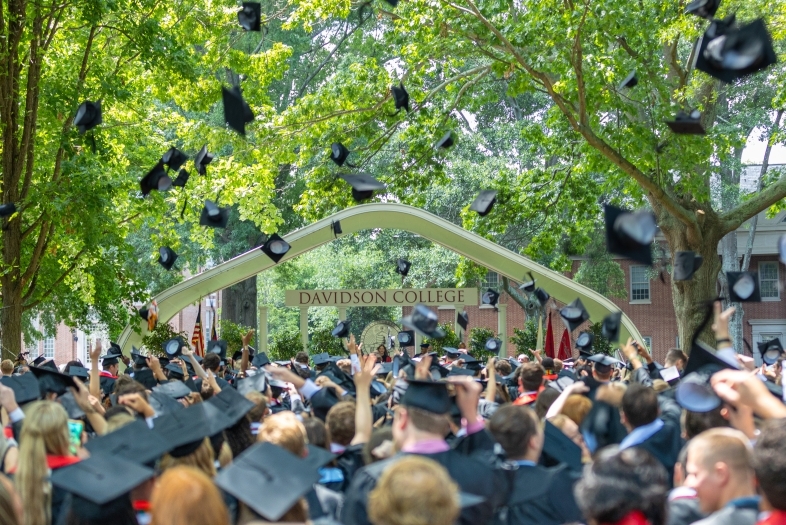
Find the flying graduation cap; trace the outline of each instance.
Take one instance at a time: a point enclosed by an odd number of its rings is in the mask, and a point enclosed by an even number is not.
[[[632,212],[606,204],[604,208],[607,249],[609,253],[626,257],[650,266],[652,265],[651,245],[657,232],[657,228],[654,215],[647,211]]]
[[[225,121],[227,125],[245,137],[245,124],[250,123],[254,121],[254,115],[248,104],[244,100],[239,86],[233,86],[230,90],[222,86],[222,93]]]
[[[341,338],[348,337],[350,333],[350,325],[348,321],[342,320],[338,320],[335,327],[331,332],[334,337]]]
[[[445,337],[445,332],[439,327],[437,314],[423,304],[417,304],[413,309],[410,316],[406,316],[399,321],[404,326],[412,329],[417,332],[422,336],[434,339],[440,339]]]
[[[487,291],[482,294],[481,300],[482,304],[490,305],[496,307],[500,296],[500,294],[492,289],[488,289]]]
[[[260,248],[274,263],[278,263],[291,248],[291,246],[282,238],[277,233],[273,233],[268,239]]]
[[[638,79],[636,75],[636,71],[634,70],[620,83],[618,89],[621,90],[625,88],[629,89],[635,87],[638,83]]]
[[[681,407],[693,412],[708,412],[720,406],[721,400],[715,393],[710,383],[710,379],[713,374],[723,369],[740,369],[735,358],[716,352],[700,341],[694,341],[684,371],[683,377],[675,390],[675,400]]]
[[[686,281],[691,279],[695,272],[699,269],[703,262],[703,258],[692,251],[679,251],[675,253],[673,277],[674,281]]]
[[[261,3],[255,2],[243,2],[241,10],[237,14],[239,25],[246,31],[261,31]]]
[[[713,20],[701,39],[696,59],[695,67],[715,78],[728,83],[761,70],[777,62],[777,58],[775,54],[770,36],[762,19],[757,19],[742,26],[736,26],[734,15],[722,20]]]
[[[397,333],[397,338],[400,347],[404,348],[405,347],[409,347],[414,346],[415,336],[414,331],[410,330],[403,330]]]
[[[0,218],[4,218],[10,216],[17,211],[16,205],[13,203],[7,203],[0,205]]]
[[[455,144],[456,140],[456,134],[452,131],[447,131],[437,143],[436,146],[437,149],[449,149]]]
[[[464,311],[465,312],[459,312],[457,315],[457,322],[460,327],[465,331],[467,330],[469,320],[468,317],[468,313]]]
[[[569,327],[571,333],[590,317],[579,297],[571,303],[560,309],[560,315]]]
[[[408,112],[410,111],[409,102],[409,95],[407,91],[404,87],[402,82],[400,82],[399,86],[392,86],[391,89],[393,96],[397,112],[404,108]]]
[[[396,273],[400,274],[403,278],[407,276],[411,267],[412,263],[402,258],[398,258],[396,265]]]
[[[102,118],[101,101],[92,102],[87,100],[78,107],[73,123],[78,128],[80,135],[102,124]]]
[[[758,343],[758,350],[764,363],[768,365],[772,365],[776,363],[785,351],[778,337],[769,341]]]
[[[497,190],[482,190],[477,196],[470,206],[470,210],[478,213],[482,217],[486,216],[492,210],[496,200]]]
[[[143,196],[147,196],[153,190],[164,192],[170,189],[172,185],[172,179],[167,174],[164,168],[164,162],[160,160],[140,181],[140,188]]]
[[[160,247],[159,250],[159,257],[157,262],[168,271],[172,268],[178,256],[171,248],[167,247]]]
[[[602,336],[611,342],[618,342],[621,323],[622,311],[618,312],[613,312],[604,318],[602,322]]]
[[[531,293],[535,291],[535,284],[536,280],[533,276],[531,272],[528,273],[529,280],[523,282],[518,288],[526,292]]]
[[[186,169],[181,168],[178,173],[177,177],[172,181],[172,186],[185,188],[190,176]]]
[[[175,147],[171,147],[162,157],[162,161],[169,170],[176,171],[188,160],[188,157],[182,152]]]
[[[344,165],[351,151],[343,145],[343,144],[339,142],[335,142],[331,144],[331,160],[340,167]]]
[[[761,298],[759,286],[758,272],[726,272],[729,291],[729,300],[732,302],[760,302]]]
[[[502,347],[502,341],[499,339],[494,337],[490,338],[486,341],[484,346],[487,351],[495,353],[499,353],[499,352]]]
[[[371,198],[375,190],[384,190],[386,186],[368,173],[357,173],[353,174],[344,174],[339,176],[352,186],[352,197],[357,203]]]
[[[591,349],[594,342],[594,334],[587,331],[585,331],[580,333],[576,340],[576,346],[579,350],[581,355],[591,355]]]
[[[666,121],[666,123],[674,134],[706,135],[706,131],[701,122],[701,114],[699,110],[694,109],[689,112],[678,111],[673,121]]]
[[[215,228],[226,228],[228,221],[229,211],[228,207],[221,208],[215,203],[209,200],[206,200],[200,216],[200,225]]]
[[[534,294],[541,307],[544,307],[550,299],[550,295],[546,291],[541,288],[535,288]]]
[[[710,20],[713,18],[720,4],[720,0],[694,0],[688,4],[685,10],[685,14],[691,14]]]
[[[206,166],[211,163],[215,156],[207,151],[207,145],[204,145],[197,154],[194,160],[195,168],[199,175],[206,175]]]
[[[181,355],[181,351],[183,347],[187,347],[187,343],[183,339],[182,337],[178,336],[167,341],[162,344],[162,347],[167,357],[171,359]]]

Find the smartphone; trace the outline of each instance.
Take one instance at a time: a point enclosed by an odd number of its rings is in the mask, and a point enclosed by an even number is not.
[[[82,434],[84,430],[84,422],[76,420],[69,419],[68,421],[70,452],[75,455],[82,442]]]

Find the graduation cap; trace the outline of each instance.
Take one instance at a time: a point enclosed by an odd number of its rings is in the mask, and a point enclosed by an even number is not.
[[[758,343],[758,350],[762,358],[762,360],[765,364],[770,365],[775,364],[784,352],[784,349],[778,337],[769,341]]]
[[[159,433],[151,430],[143,419],[139,419],[107,434],[91,439],[85,444],[85,448],[93,455],[98,455],[110,457],[117,457],[138,464],[148,464],[155,461],[169,451],[170,445]]]
[[[541,307],[544,307],[549,300],[550,296],[546,291],[541,288],[537,288],[534,293],[537,300]]]
[[[270,364],[270,361],[266,353],[261,352],[254,356],[252,361],[252,365],[258,368],[261,368],[265,366]]]
[[[169,444],[172,449],[169,454],[175,457],[183,457],[195,451],[201,444],[203,439],[211,435],[211,424],[201,402],[181,410],[168,413],[154,419],[154,431],[158,432]]]
[[[620,255],[651,266],[652,262],[651,245],[657,230],[654,214],[647,211],[632,212],[607,204],[604,207],[607,247],[609,253]]]
[[[710,20],[713,18],[720,4],[720,0],[694,0],[687,5],[684,14],[691,14]]]
[[[400,347],[404,348],[405,347],[409,347],[414,346],[415,336],[414,331],[410,330],[402,330],[397,335],[397,339]]]
[[[461,353],[457,348],[451,347],[443,347],[443,351],[447,354],[445,355],[453,356],[457,356],[461,355]]]
[[[636,71],[635,70],[628,74],[628,75],[619,85],[618,89],[621,90],[625,88],[631,88],[635,87],[638,83],[638,79],[636,75]]]
[[[229,215],[229,208],[227,207],[221,208],[215,203],[209,200],[206,200],[200,216],[200,225],[216,228],[226,228]]]
[[[591,349],[594,342],[594,335],[590,332],[585,331],[580,333],[576,340],[576,347],[580,349],[580,354],[585,354],[589,355],[591,353]]]
[[[17,211],[16,205],[13,203],[7,203],[0,205],[0,217],[7,217],[11,215]]]
[[[287,450],[267,442],[252,445],[216,476],[215,481],[216,485],[242,502],[267,521],[276,522],[320,480],[320,474],[313,464],[296,456]],[[279,489],[286,486],[285,492]]]
[[[679,110],[672,121],[666,121],[666,123],[675,134],[705,135],[706,131],[701,123],[701,114],[699,110],[694,109],[689,112]]]
[[[589,315],[579,297],[571,303],[562,308],[559,312],[561,317],[567,324],[571,333],[583,323],[589,319]]]
[[[675,400],[679,405],[687,410],[695,412],[708,412],[720,406],[721,400],[715,393],[710,383],[710,379],[713,374],[723,369],[740,369],[734,357],[716,352],[704,343],[695,339],[685,367],[683,377],[675,391]]]
[[[232,358],[235,361],[239,361],[242,357],[242,349],[238,350],[233,353]],[[249,345],[248,350],[250,359],[254,359],[253,358],[255,354],[255,349]]]
[[[332,462],[337,456],[324,448],[316,446],[308,442],[307,446],[308,454],[303,460],[309,463],[314,468],[318,469]]]
[[[528,273],[529,280],[523,282],[519,287],[519,289],[529,293],[535,292],[535,284],[536,280],[533,276],[531,272]]]
[[[292,247],[282,238],[276,233],[270,235],[267,241],[260,247],[261,251],[267,255],[267,256],[277,264]]]
[[[396,273],[400,274],[403,278],[407,276],[411,267],[412,263],[402,258],[398,258],[396,265]]]
[[[351,151],[342,144],[338,142],[331,143],[331,154],[330,159],[340,167],[344,165]]]
[[[702,71],[719,80],[730,83],[737,79],[750,75],[767,67],[777,62],[771,39],[763,20],[757,19],[747,24],[737,27],[733,15],[725,20],[713,20],[701,38],[695,64],[696,69]]]
[[[482,304],[486,305],[490,305],[496,307],[500,296],[500,294],[492,289],[488,289],[487,291],[482,294],[481,300]]]
[[[375,190],[384,190],[386,186],[368,173],[357,173],[353,174],[344,174],[339,176],[352,186],[352,194],[354,201],[359,202],[371,198]]]
[[[155,392],[151,392],[148,396],[148,401],[151,406],[157,415],[159,416],[184,409],[184,407],[180,402],[169,396]]]
[[[411,379],[407,381],[408,385],[406,390],[400,399],[400,405],[413,407],[433,413],[438,414],[447,414],[451,408],[451,400],[448,392],[446,383],[441,382],[425,381]]]
[[[255,2],[243,2],[241,10],[237,14],[239,24],[246,31],[261,31],[261,3]]]
[[[168,396],[174,399],[178,399],[186,397],[191,394],[191,390],[184,382],[177,380],[173,380],[154,387],[151,391]]]
[[[172,378],[177,378],[178,376],[183,379],[183,371],[180,365],[175,363],[169,363],[163,367],[170,372],[169,377]]]
[[[97,454],[68,466],[53,470],[50,477],[52,485],[72,494],[71,511],[82,522],[121,522],[124,516],[133,512],[129,495],[131,491],[156,475],[154,470],[119,457]]]
[[[42,355],[41,354],[32,361],[32,365],[37,367],[47,361],[46,357]]]
[[[163,192],[169,190],[172,185],[172,180],[166,173],[163,161],[159,161],[140,181],[140,188],[143,196],[147,196],[151,191],[155,190]]]
[[[77,388],[76,384],[71,376],[66,374],[61,373],[55,368],[54,370],[46,367],[31,367],[30,372],[35,376],[38,381],[41,393],[41,397],[45,397],[48,392],[55,392],[58,396],[66,393],[69,387]]]
[[[758,272],[726,272],[729,291],[729,300],[732,302],[761,302],[759,286]]]
[[[40,399],[41,395],[39,384],[35,376],[32,374],[25,373],[20,375],[4,376],[0,377],[0,383],[7,387],[12,389],[14,393],[16,402],[20,405]]]
[[[222,93],[225,121],[230,127],[245,137],[245,124],[250,123],[254,121],[254,115],[248,104],[244,100],[239,86],[233,86],[230,90],[222,86]]]
[[[599,372],[603,373],[608,372],[613,365],[621,364],[621,361],[608,355],[604,354],[593,354],[595,355],[587,356],[587,360],[594,362],[594,366]]]
[[[157,262],[168,271],[172,268],[178,256],[171,248],[167,247],[160,247],[159,250],[159,257]]]
[[[184,188],[189,180],[189,174],[184,167],[179,170],[178,175],[172,183],[172,186]]]
[[[402,82],[400,85],[391,87],[391,91],[393,95],[396,110],[405,109],[407,113],[410,111],[409,102],[409,95],[406,89],[404,87]]]
[[[163,343],[162,347],[167,357],[172,358],[179,356],[183,347],[187,346],[187,344],[182,337],[178,336]]]
[[[214,159],[214,155],[207,150],[207,145],[204,145],[197,154],[194,161],[195,168],[198,174],[202,175],[206,175],[206,166]]]
[[[472,370],[455,366],[450,369],[448,376],[474,376],[475,372]]]
[[[158,385],[158,380],[156,379],[152,370],[148,368],[144,368],[133,373],[133,379],[143,385],[147,390],[151,390]]]
[[[76,377],[86,382],[89,378],[89,372],[87,368],[80,366],[71,366],[68,371],[68,375],[73,376],[71,377]]]
[[[333,221],[331,224],[331,228],[333,232],[335,237],[343,233],[340,221],[336,220],[338,221]]]
[[[331,332],[333,336],[339,338],[348,337],[350,330],[350,325],[348,321],[338,320],[335,327]]]
[[[218,354],[221,360],[225,360],[227,352],[227,340],[209,340],[207,346],[207,353],[213,353]]]
[[[69,391],[58,397],[57,400],[66,411],[68,415],[69,419],[78,420],[85,417],[85,413],[77,403],[72,393]]]
[[[209,399],[206,403],[213,406],[226,416],[230,421],[232,426],[239,422],[246,414],[257,405],[245,397],[236,390],[232,388],[226,388]]]
[[[485,343],[485,349],[490,352],[498,353],[502,347],[502,341],[497,338],[489,338]]]
[[[96,127],[102,123],[102,116],[101,101],[92,102],[87,100],[78,107],[73,123],[78,129],[80,134],[83,134],[87,131]]]
[[[259,392],[264,393],[267,389],[267,381],[266,374],[262,373],[258,373],[254,375],[238,381],[236,386],[238,394],[244,395],[250,392]]]
[[[574,471],[581,471],[582,467],[582,455],[581,448],[577,445],[557,427],[546,419],[544,430],[544,438],[541,461],[548,466],[552,466],[560,464],[564,464],[570,469]]]
[[[136,366],[141,367],[147,367],[147,356],[142,355],[137,348],[132,346],[132,349],[130,354],[133,361]]]
[[[695,272],[699,269],[703,262],[703,258],[692,251],[679,251],[675,253],[673,279],[676,281],[685,281],[690,280]]]
[[[171,171],[176,171],[187,161],[188,157],[182,152],[175,147],[171,147],[162,157],[162,161]]]
[[[436,146],[437,149],[448,149],[454,145],[456,141],[456,134],[452,131],[447,131],[437,143]]]
[[[614,312],[605,317],[602,322],[602,327],[601,331],[604,338],[611,342],[618,342],[621,324],[622,311],[618,312]]]
[[[400,323],[406,327],[412,329],[421,335],[428,338],[439,339],[445,337],[445,333],[438,325],[438,315],[423,304],[419,303],[414,307],[410,316],[406,316],[400,320]]]
[[[482,217],[483,217],[490,213],[496,201],[497,190],[482,190],[471,204],[469,209],[478,213]]]

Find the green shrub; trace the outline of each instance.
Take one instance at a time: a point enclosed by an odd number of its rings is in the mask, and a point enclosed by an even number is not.
[[[451,323],[440,324],[440,328],[445,332],[445,337],[441,339],[424,338],[423,342],[431,345],[433,351],[437,352],[440,356],[444,354],[444,348],[447,347],[457,348],[460,342],[460,339],[454,330]]]
[[[222,318],[220,321],[220,339],[227,341],[227,354],[230,358],[234,353],[242,348],[242,337],[252,329],[251,327],[244,326]],[[253,340],[249,343],[253,346],[254,341]]]
[[[531,359],[535,358],[530,351],[530,349],[536,349],[537,345],[537,322],[533,319],[531,319],[526,322],[523,330],[516,328],[514,330],[514,336],[510,338],[510,343],[516,347],[516,354],[526,354]]]
[[[496,334],[493,330],[483,327],[477,327],[470,330],[469,335],[469,342],[468,349],[471,355],[484,362],[490,357],[498,355],[494,352],[490,352],[485,349],[485,344],[487,340],[496,336]]]
[[[186,331],[176,332],[172,326],[168,323],[159,322],[154,330],[143,337],[142,342],[142,347],[147,350],[149,355],[164,356],[163,343],[171,339],[179,336],[183,338],[186,342],[190,344],[190,336]]]
[[[617,347],[604,337],[602,335],[602,322],[597,322],[590,325],[589,330],[594,336],[594,340],[592,350],[593,353],[612,355]]]
[[[271,345],[269,345],[268,356],[271,361],[278,361],[289,360],[295,357],[296,353],[302,350],[301,335],[299,331],[290,329],[276,332],[272,337]]]
[[[331,328],[323,328],[315,330],[311,333],[308,348],[309,354],[312,355],[326,352],[331,355],[345,356],[347,353],[341,339],[333,336]]]

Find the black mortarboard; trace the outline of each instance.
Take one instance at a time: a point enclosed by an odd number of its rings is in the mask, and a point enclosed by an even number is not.
[[[267,389],[267,382],[266,375],[261,372],[238,381],[236,387],[239,394],[244,395],[250,392],[259,392],[264,393]]]
[[[7,217],[15,213],[17,209],[15,203],[6,203],[1,205],[0,206],[0,217]]]
[[[76,401],[72,393],[69,391],[58,397],[57,400],[66,411],[68,415],[69,419],[77,420],[82,418],[86,415]]]
[[[622,362],[608,355],[604,354],[595,354],[587,357],[586,359],[593,362],[595,367],[601,372],[607,371],[613,366]]]
[[[237,14],[239,24],[246,31],[261,31],[261,3],[257,2],[243,2],[241,10]]]
[[[267,255],[274,263],[278,263],[286,254],[291,248],[290,244],[283,239],[278,234],[274,233],[268,237],[267,241],[260,247],[261,251]]]
[[[89,378],[89,372],[87,368],[80,366],[71,366],[68,371],[68,374],[73,377],[76,377],[86,382]]]
[[[204,145],[197,154],[194,161],[195,168],[198,174],[202,175],[206,175],[206,166],[214,159],[214,155],[207,150],[207,145]]]
[[[221,360],[226,359],[227,349],[227,340],[210,340],[207,344],[207,353],[213,353],[218,354]]]
[[[78,129],[80,134],[83,134],[87,131],[94,128],[102,123],[102,117],[101,100],[94,102],[87,100],[78,107],[73,123]]]
[[[457,356],[461,355],[461,353],[457,348],[451,347],[443,347],[443,351],[448,355],[453,356]]]
[[[728,284],[730,302],[761,302],[759,286],[758,272],[726,272]]]
[[[594,340],[594,335],[590,332],[585,331],[580,333],[576,340],[576,347],[580,349],[580,353],[587,353],[591,350]]]
[[[159,264],[167,270],[170,270],[173,266],[178,257],[178,256],[171,248],[167,247],[160,247],[159,250],[159,257],[157,261]]]
[[[311,443],[307,444],[308,454],[303,460],[309,463],[314,468],[318,469],[332,462],[337,456],[324,448],[316,446]]]
[[[481,300],[482,304],[490,305],[492,306],[496,306],[498,302],[500,295],[499,293],[489,288],[487,291],[482,294]]]
[[[249,106],[243,98],[239,85],[228,89],[222,86],[223,103],[225,120],[229,127],[241,134],[245,136],[245,124],[250,123],[254,121],[254,116]]]
[[[180,355],[182,348],[187,346],[187,344],[182,337],[178,336],[177,337],[170,339],[162,344],[162,347],[167,357],[171,359]]]
[[[685,14],[692,14],[710,20],[713,18],[720,4],[720,0],[694,0],[686,6]]]
[[[546,291],[541,288],[537,288],[534,293],[535,296],[541,307],[544,307],[549,300],[550,296]]]
[[[396,110],[404,109],[408,112],[410,111],[409,102],[409,95],[406,89],[404,87],[402,82],[399,86],[392,86],[391,89],[393,96]]]
[[[474,371],[466,368],[462,368],[457,366],[453,366],[450,370],[449,376],[474,376]]]
[[[339,166],[343,166],[349,156],[350,152],[343,144],[338,142],[334,142],[331,146],[331,160]]]
[[[342,234],[343,233],[340,221],[336,220],[336,221],[331,222],[331,228],[333,232],[335,237]]]
[[[700,341],[694,341],[684,371],[683,377],[675,390],[675,400],[681,407],[694,412],[708,412],[720,406],[721,400],[715,393],[709,381],[714,373],[723,369],[740,369],[735,357],[716,352]]]
[[[32,362],[32,365],[37,367],[46,361],[48,361],[46,357],[42,355],[37,356]]]
[[[109,455],[97,454],[71,465],[53,470],[50,478],[52,485],[72,494],[71,511],[82,522],[120,522],[122,516],[133,512],[129,492],[154,476],[154,470],[124,459]]]
[[[769,341],[758,343],[758,350],[762,358],[762,360],[765,364],[770,365],[775,364],[784,352],[784,349],[778,337]]]
[[[384,184],[369,174],[365,173],[357,173],[353,174],[344,174],[339,176],[352,186],[352,195],[354,200],[358,202],[371,198],[375,190],[382,190],[386,188],[385,184]]]
[[[633,88],[638,84],[638,80],[636,75],[636,71],[634,70],[620,83],[618,89],[621,90],[625,88]]]
[[[238,350],[233,353],[232,358],[234,361],[238,361],[242,359],[242,349]],[[253,358],[255,354],[255,349],[249,345],[248,349],[249,353],[249,359],[253,359]]]
[[[140,187],[141,191],[144,196],[148,195],[152,190],[163,191],[169,190],[172,184],[172,180],[166,173],[163,162],[159,161],[140,181]]]
[[[157,386],[158,382],[154,375],[152,370],[148,368],[146,368],[139,370],[135,371],[133,375],[134,380],[138,382],[143,385],[146,389],[151,390],[156,386]]]
[[[518,288],[526,292],[531,293],[535,291],[535,286],[536,280],[533,276],[531,272],[528,272],[529,279],[522,282],[522,283]]]
[[[209,200],[206,200],[200,216],[200,225],[216,228],[226,228],[229,215],[229,208],[227,207],[221,208],[215,203]]]
[[[451,408],[451,402],[446,383],[440,382],[414,380],[408,380],[407,389],[401,397],[400,402],[401,406],[409,406],[437,414],[447,414]]]
[[[428,348],[431,344],[429,342],[425,341],[420,344],[420,348],[423,349]]]
[[[571,333],[583,323],[589,319],[589,315],[579,297],[571,303],[567,305],[560,310],[560,315],[568,326]]]
[[[207,403],[213,405],[225,415],[231,422],[230,426],[235,424],[239,421],[251,410],[256,406],[255,403],[246,398],[236,390],[232,388],[226,388],[209,399]]]
[[[457,315],[457,322],[458,324],[462,329],[466,331],[468,326],[469,319],[468,318],[468,313],[466,312],[459,312]]]
[[[499,353],[502,346],[502,341],[497,338],[489,338],[485,343],[485,349],[490,352]]]
[[[602,322],[601,332],[604,338],[611,342],[618,342],[619,340],[622,312],[613,312],[605,317]]]
[[[691,279],[693,275],[700,267],[703,262],[703,258],[692,251],[679,251],[675,253],[673,279],[676,281],[686,281]]]
[[[38,368],[42,368],[50,370],[54,372],[59,372],[58,368],[56,364],[53,359],[46,359],[43,363],[38,366]]]
[[[93,455],[102,455],[110,457],[118,457],[139,464],[147,464],[156,460],[169,451],[171,446],[159,433],[150,429],[145,420],[139,419],[102,436],[89,440],[84,447]]]
[[[33,367],[29,370],[38,380],[41,392],[41,396],[45,397],[46,393],[51,392],[61,395],[67,392],[67,387],[72,387],[76,388],[76,384],[71,376],[45,367]]]
[[[137,348],[132,346],[132,349],[130,354],[136,367],[147,367],[147,361],[148,357],[140,353]]]
[[[696,69],[704,72],[713,77],[728,83],[761,70],[777,62],[771,39],[763,20],[757,19],[747,24],[737,27],[732,16],[724,20],[713,20],[701,38],[695,64]]]
[[[403,258],[399,258],[396,263],[396,273],[400,274],[403,278],[407,276],[412,265],[412,263]]]
[[[657,230],[654,214],[647,211],[632,212],[607,204],[604,207],[607,245],[607,251],[612,254],[623,256],[648,265],[652,265],[651,245]]]
[[[341,338],[349,336],[350,330],[350,325],[348,321],[339,320],[334,328],[331,333],[335,337]]]
[[[323,352],[312,356],[311,355],[311,359],[315,366],[323,365],[330,362],[330,357],[328,353]]]
[[[20,405],[40,399],[41,395],[40,388],[35,376],[31,374],[26,373],[21,375],[5,376],[0,377],[0,383],[7,387],[12,389],[14,393],[16,402]]]
[[[182,457],[195,451],[201,444],[203,439],[211,434],[211,424],[201,403],[197,403],[182,410],[168,413],[154,419],[154,431],[158,432],[169,444],[172,449],[170,453],[173,457]]]
[[[689,112],[682,111],[678,111],[673,121],[666,121],[666,123],[675,134],[705,135],[706,131],[701,122],[701,114],[699,110],[694,109]]]
[[[169,396],[155,392],[151,392],[148,396],[148,401],[151,406],[157,415],[159,416],[184,409],[184,407],[180,402]]]
[[[174,399],[178,399],[189,396],[191,393],[191,389],[186,386],[184,382],[177,380],[173,380],[154,387],[151,391],[161,394],[166,395]]]
[[[400,323],[406,327],[412,329],[423,336],[435,339],[440,339],[445,337],[445,332],[439,327],[437,314],[423,304],[417,304],[413,309],[410,316],[406,316],[400,320]]]
[[[400,347],[404,348],[405,347],[410,347],[414,345],[415,338],[414,331],[410,330],[402,330],[397,334],[397,338]]]
[[[181,168],[179,171],[177,176],[172,183],[172,186],[185,188],[190,176],[185,168]]]
[[[174,373],[174,378],[177,378],[178,374],[181,379],[183,376],[183,371],[180,365],[175,363],[168,363],[164,368],[170,372],[169,377],[172,378]]]
[[[182,152],[175,147],[171,147],[162,157],[162,161],[171,171],[176,171],[187,161],[188,157]]]
[[[482,217],[490,213],[496,201],[497,190],[482,190],[471,204],[469,209],[478,213]]]
[[[239,500],[268,521],[276,522],[319,481],[320,475],[317,469],[309,462],[296,456],[289,451],[267,442],[262,442],[251,446],[215,477],[216,485]],[[287,487],[287,491],[281,491],[279,487]]]
[[[552,466],[558,464],[564,464],[570,469],[574,471],[581,471],[582,467],[582,455],[581,448],[577,445],[555,425],[546,420],[544,430],[544,440],[542,452],[542,462],[548,466]]]
[[[454,145],[456,141],[456,134],[452,131],[447,131],[442,137],[436,144],[436,148],[448,149]]]
[[[259,352],[252,360],[252,365],[258,368],[261,368],[265,366],[270,364],[270,360],[265,352]]]

